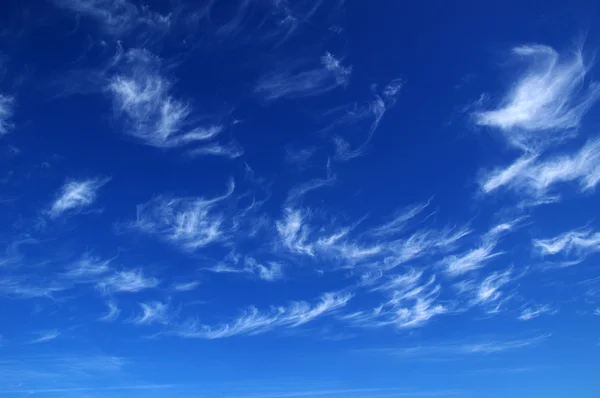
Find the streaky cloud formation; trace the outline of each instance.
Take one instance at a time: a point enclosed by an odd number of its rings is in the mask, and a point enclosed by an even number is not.
[[[568,260],[570,265],[580,262],[587,256],[593,253],[600,251],[600,233],[587,229],[580,229],[565,232],[555,237],[546,239],[534,239],[532,242],[534,248],[539,254],[552,256],[560,254]]]
[[[39,337],[28,342],[31,344],[35,344],[48,342],[53,340],[59,337],[61,333],[57,330],[46,330],[48,331],[43,331],[38,333]]]
[[[303,301],[295,301],[286,306],[275,307],[267,311],[261,311],[252,306],[232,322],[215,326],[203,325],[192,319],[178,327],[173,333],[182,337],[191,338],[216,339],[230,337],[237,335],[256,335],[277,328],[291,328],[303,325],[319,317],[333,312],[345,306],[352,297],[351,294],[324,293],[315,306]]]
[[[138,303],[140,307],[142,312],[135,317],[130,322],[140,325],[148,325],[156,323],[166,325],[170,322],[171,316],[169,303],[165,303],[157,301],[153,301],[149,302],[143,303]]]
[[[341,319],[358,326],[371,327],[393,326],[400,329],[413,328],[422,326],[438,315],[449,313],[452,309],[450,305],[446,305],[437,301],[441,290],[440,284],[436,283],[435,275],[423,282],[423,273],[410,268],[405,274],[392,277],[375,289],[386,291],[388,296],[388,301],[381,304],[370,311],[361,311],[341,316]]]
[[[246,256],[243,261],[243,266],[240,266],[238,257],[232,258],[234,265],[229,265],[225,263],[221,263],[214,267],[207,269],[210,271],[218,273],[243,273],[251,275],[265,281],[271,282],[279,280],[284,277],[282,265],[280,263],[271,261],[267,263],[262,264],[252,257]]]
[[[195,289],[200,285],[200,281],[192,281],[188,282],[180,283],[173,285],[173,289],[176,291],[181,292],[191,291]]]
[[[112,301],[108,301],[107,304],[108,308],[108,312],[101,317],[100,316],[99,321],[106,322],[112,322],[116,320],[119,316],[121,312],[116,303],[116,302]]]
[[[152,277],[146,277],[141,269],[135,269],[131,270],[117,271],[110,275],[102,278],[98,281],[97,286],[104,294],[122,293],[123,292],[133,293],[157,287],[160,283],[159,279]]]
[[[524,308],[518,318],[519,320],[526,321],[536,318],[544,314],[553,314],[556,312],[551,306],[547,305],[537,305],[533,306]]]
[[[340,86],[345,86],[349,80],[352,68],[342,66],[339,60],[334,57],[331,53],[328,52],[321,57],[321,66],[313,69],[303,70],[299,67],[286,66],[272,72],[261,77],[254,88],[256,94],[268,101],[315,96],[328,92]]]
[[[477,124],[501,129],[509,143],[528,152],[535,152],[553,143],[559,142],[573,135],[579,126],[583,117],[600,96],[600,85],[596,82],[586,82],[586,76],[590,68],[584,61],[581,49],[575,50],[570,57],[561,57],[557,51],[548,46],[533,44],[514,47],[511,54],[528,62],[530,67],[512,84],[511,88],[499,102],[497,109],[477,112],[474,114]]]
[[[233,194],[235,185],[232,179],[224,195],[209,199],[200,197],[194,198],[179,198],[157,197],[146,203],[137,206],[137,219],[130,225],[136,230],[159,237],[178,246],[184,250],[192,251],[214,243],[221,242],[227,238],[227,233],[233,230],[235,226],[231,219],[227,219],[224,213],[218,210],[218,205],[226,200]]]
[[[14,112],[14,98],[0,93],[0,137],[8,133],[13,127],[11,120]]]
[[[532,156],[527,155],[518,159],[510,166],[492,171],[484,175],[480,182],[482,191],[487,194],[502,188],[508,189],[525,198],[540,203],[554,202],[560,200],[560,193],[556,192],[559,185],[569,183],[577,183],[581,192],[589,192],[595,188],[600,180],[600,140],[596,139],[587,143],[578,151],[570,155],[557,155],[544,157]]]
[[[63,277],[80,283],[85,282],[95,282],[99,276],[109,273],[112,269],[110,266],[111,260],[103,260],[88,253],[85,253],[79,260],[71,264],[63,275]]]
[[[118,38],[123,36],[137,29],[141,28],[146,31],[154,32],[167,30],[171,23],[171,15],[163,15],[153,11],[147,6],[140,6],[129,0],[53,0],[53,3],[60,7],[94,20],[99,24],[101,29],[108,34]]]
[[[405,358],[409,360],[422,359],[458,359],[467,356],[500,354],[509,351],[533,347],[537,346],[549,340],[551,334],[544,334],[525,339],[503,340],[483,340],[471,343],[467,342],[463,343],[456,343],[440,345],[424,345],[411,347],[365,350],[368,352],[381,352],[401,358]]]
[[[426,201],[403,209],[397,212],[396,216],[390,221],[373,229],[371,233],[376,236],[386,236],[399,234],[404,231],[408,223],[423,212],[423,211],[429,207],[431,200]]]
[[[114,106],[118,113],[124,117],[127,133],[145,144],[159,148],[171,148],[187,146],[208,141],[216,137],[223,130],[223,126],[217,125],[211,125],[204,127],[193,127],[191,118],[192,108],[188,103],[173,96],[172,91],[172,81],[160,73],[161,67],[161,60],[147,50],[135,49],[130,49],[122,55],[118,65],[120,72],[110,79],[107,89],[112,96]]]
[[[342,124],[356,125],[365,120],[369,122],[367,128],[366,137],[363,142],[353,149],[350,144],[344,137],[337,135],[333,136],[332,138],[335,149],[335,159],[339,161],[347,161],[363,155],[374,134],[382,120],[386,112],[392,108],[396,103],[397,98],[401,89],[404,85],[404,79],[400,78],[396,78],[386,85],[381,92],[373,92],[374,99],[361,107],[355,105],[337,120],[334,122],[332,127]]]
[[[73,180],[67,180],[60,190],[56,198],[49,208],[48,213],[51,218],[57,218],[63,215],[76,213],[84,208],[93,204],[97,197],[97,191],[111,179],[105,178],[91,178],[93,179]]]

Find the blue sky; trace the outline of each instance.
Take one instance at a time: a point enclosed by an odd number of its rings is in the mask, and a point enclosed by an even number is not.
[[[593,1],[429,2],[330,0],[217,0],[199,1],[71,0],[19,1],[3,1],[0,22],[0,397],[209,397],[232,398],[321,397],[595,397],[600,388],[600,298],[598,192],[600,173],[599,97],[600,71],[595,62],[600,43],[599,5]]]

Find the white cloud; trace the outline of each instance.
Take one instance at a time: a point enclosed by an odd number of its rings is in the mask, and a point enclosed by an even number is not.
[[[135,270],[118,271],[109,276],[103,278],[98,282],[97,286],[103,293],[108,294],[124,292],[138,292],[144,290],[153,288],[159,285],[160,281],[156,278],[144,276],[142,269],[133,269]]]
[[[276,222],[276,227],[283,245],[289,250],[293,252],[301,253],[310,255],[314,255],[314,250],[311,244],[307,242],[308,240],[309,228],[305,223],[305,221],[307,214],[298,209],[286,208],[284,211],[284,217]]]
[[[371,234],[377,236],[388,236],[397,234],[404,231],[409,221],[411,221],[429,207],[431,199],[426,202],[419,203],[415,205],[407,207],[396,212],[396,214],[393,219],[369,231]]]
[[[138,303],[141,308],[142,312],[132,319],[131,322],[140,325],[148,325],[158,323],[163,325],[167,325],[170,321],[172,317],[170,313],[170,306],[168,303],[164,303],[157,301],[152,301],[150,302],[142,303]]]
[[[548,305],[536,305],[530,307],[524,308],[518,318],[520,320],[527,321],[538,317],[544,314],[552,314],[556,312]]]
[[[295,301],[286,306],[274,307],[267,311],[261,311],[254,307],[250,307],[241,315],[230,323],[213,326],[199,324],[196,320],[192,320],[180,326],[174,333],[182,337],[212,339],[223,338],[238,335],[254,335],[262,333],[278,328],[294,328],[310,322],[319,317],[333,312],[345,306],[351,298],[351,294],[343,294],[327,293],[322,295],[319,302],[315,306],[303,301]]]
[[[542,255],[556,255],[561,254],[566,257],[571,258],[576,262],[582,261],[588,255],[600,251],[600,233],[592,231],[588,229],[577,230],[569,231],[552,238],[546,239],[534,239],[532,243],[535,249]]]
[[[88,253],[85,253],[79,260],[71,264],[63,275],[65,278],[79,282],[92,282],[102,275],[112,271],[110,264],[112,260],[103,260]]]
[[[12,129],[13,125],[10,121],[13,115],[14,111],[14,98],[6,95],[0,94],[0,137],[6,134]]]
[[[119,317],[121,311],[118,307],[116,303],[114,301],[110,301],[106,303],[108,307],[108,312],[99,319],[99,321],[106,322],[111,322],[115,320]]]
[[[215,207],[232,195],[235,185],[231,180],[227,191],[224,195],[209,199],[200,197],[184,198],[174,198],[158,197],[144,204],[137,206],[137,220],[131,225],[136,229],[145,233],[155,235],[184,249],[192,251],[224,240],[227,234],[233,227],[233,221]]]
[[[361,311],[342,316],[341,318],[355,325],[366,327],[372,327],[393,326],[397,328],[413,328],[422,326],[436,316],[447,313],[451,310],[448,306],[436,302],[441,289],[434,276],[423,282],[423,272],[412,269],[409,269],[406,273],[390,277],[377,287],[373,289],[386,292],[389,300],[370,311]]]
[[[407,358],[411,360],[420,359],[450,359],[456,357],[460,357],[474,355],[483,355],[498,354],[503,352],[536,346],[546,341],[551,336],[548,334],[525,339],[511,340],[491,340],[472,343],[457,343],[438,345],[422,345],[410,347],[391,348],[370,350],[377,352],[383,352],[394,356]]]
[[[336,178],[331,172],[328,165],[327,175],[326,178],[316,178],[300,184],[292,188],[289,192],[286,201],[286,205],[293,204],[300,201],[306,194],[312,191],[317,190],[323,187],[330,187],[334,185]]]
[[[258,263],[254,258],[250,257],[245,257],[245,265],[244,269],[253,274],[257,275],[261,279],[267,281],[274,281],[283,278],[282,265],[276,262],[270,262],[265,265]]]
[[[361,143],[353,149],[349,142],[344,138],[340,136],[335,136],[332,138],[335,149],[335,159],[341,161],[347,161],[363,155],[367,147],[384,116],[386,112],[392,108],[395,104],[399,93],[404,84],[404,80],[399,78],[393,80],[379,93],[374,93],[374,99],[361,107],[355,106],[333,123],[332,127],[342,124],[347,124],[353,126],[360,126],[360,122],[367,120],[369,123],[366,136]]]
[[[479,304],[488,304],[498,302],[503,297],[503,293],[500,289],[505,285],[511,282],[513,275],[510,269],[503,272],[495,272],[486,277],[480,284],[476,291],[476,295],[474,299],[474,303]],[[497,306],[494,310],[498,310]]]
[[[161,62],[159,58],[144,50],[132,49],[124,54],[120,67],[122,72],[112,78],[107,89],[112,96],[114,105],[119,114],[124,116],[127,126],[127,133],[146,144],[159,148],[168,148],[181,147],[205,142],[214,139],[223,130],[223,126],[215,125],[204,127],[192,127],[191,113],[192,109],[189,104],[174,97],[171,93],[173,84],[167,77],[160,74]],[[206,153],[217,154],[217,146],[213,145],[203,149]],[[232,147],[227,152],[223,146],[221,156],[226,152],[232,154]],[[203,150],[200,146],[196,151]]]
[[[98,190],[110,180],[106,178],[102,179],[97,179],[74,180],[66,182],[62,187],[57,197],[52,204],[48,212],[51,218],[55,218],[67,213],[74,213],[81,210],[82,208],[90,206],[96,199]]]
[[[271,282],[279,280],[283,278],[283,267],[280,263],[272,261],[262,264],[252,257],[245,257],[242,265],[238,255],[230,253],[227,257],[225,261],[220,263],[206,270],[217,273],[240,273],[247,274],[265,281]]]
[[[441,260],[440,264],[446,267],[446,272],[451,275],[460,275],[483,267],[488,261],[501,254],[500,252],[494,252],[495,246],[495,242],[485,242],[480,246],[478,247],[457,255],[450,255]]]
[[[31,276],[8,276],[0,278],[0,296],[12,298],[26,299],[40,297],[52,298],[55,294],[67,290],[69,286],[63,283],[56,281],[52,281],[48,284],[45,280],[41,281],[37,278],[33,282]]]
[[[39,337],[28,342],[31,344],[43,343],[46,342],[51,341],[55,339],[61,335],[60,331],[56,330],[49,330],[45,331],[38,332],[39,336]]]
[[[331,53],[327,52],[321,58],[321,62],[326,69],[334,73],[337,83],[341,85],[347,85],[351,75],[352,71],[352,67],[345,67],[341,65],[340,60],[336,59]]]
[[[71,11],[78,14],[95,20],[101,25],[101,29],[107,33],[117,37],[122,36],[133,31],[138,28],[143,27],[146,32],[164,31],[168,29],[171,23],[171,15],[163,15],[152,11],[148,6],[138,6],[127,0],[52,0],[56,5],[60,7]]]
[[[340,86],[346,85],[349,79],[351,72],[351,67],[343,67],[338,60],[329,53],[326,53],[321,59],[322,66],[317,68],[302,71],[298,71],[298,68],[286,67],[265,75],[260,78],[254,89],[256,94],[269,101],[286,98],[299,98],[319,95],[330,91]]]
[[[210,143],[188,151],[190,156],[209,156],[222,157],[232,159],[237,158],[243,155],[244,151],[240,144],[234,141],[232,141],[226,144]]]
[[[494,127],[502,130],[510,144],[528,151],[540,149],[554,142],[560,141],[573,134],[574,130],[578,128],[584,115],[600,96],[600,86],[595,82],[588,83],[585,78],[590,67],[585,64],[581,50],[577,50],[569,57],[562,57],[551,47],[540,45],[525,45],[513,48],[513,55],[528,62],[530,67],[512,84],[510,89],[500,101],[497,109],[474,113],[476,121],[479,125]]]
[[[555,186],[561,183],[578,183],[581,193],[594,189],[600,180],[600,139],[589,142],[578,151],[570,155],[556,155],[542,158],[538,156],[524,156],[508,167],[495,170],[483,175],[479,183],[484,193],[490,193],[502,187],[509,189],[525,197],[543,201],[556,201],[560,196],[552,191]]]
[[[173,285],[173,289],[180,292],[189,291],[196,289],[200,284],[200,282],[198,281],[192,281],[188,282],[180,283]]]

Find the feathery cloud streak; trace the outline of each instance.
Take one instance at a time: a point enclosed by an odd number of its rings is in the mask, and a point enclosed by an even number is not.
[[[146,50],[130,49],[119,60],[120,72],[110,79],[107,89],[112,96],[114,105],[119,114],[124,116],[127,129],[127,133],[148,145],[160,148],[176,148],[207,141],[216,137],[223,130],[222,126],[216,125],[205,127],[191,127],[192,121],[190,117],[192,109],[189,104],[172,96],[172,83],[167,77],[160,74],[161,66],[160,59]]]
[[[348,82],[351,74],[352,68],[342,66],[340,61],[330,53],[327,53],[321,57],[321,67],[302,71],[298,71],[298,68],[283,68],[261,77],[255,87],[255,93],[268,101],[287,98],[297,98],[314,96],[328,92],[340,86],[345,86]]]
[[[312,305],[304,301],[295,301],[286,306],[274,307],[267,311],[261,311],[252,306],[236,319],[230,323],[213,326],[199,324],[196,320],[190,320],[179,327],[174,333],[182,337],[192,338],[215,339],[229,337],[237,335],[253,335],[263,333],[276,328],[291,328],[303,325],[319,317],[333,312],[345,306],[353,296],[349,294],[326,293],[322,295],[317,304]]]
[[[213,243],[219,242],[226,238],[226,234],[234,228],[233,220],[228,220],[223,213],[218,210],[217,206],[231,196],[234,192],[235,184],[230,180],[227,192],[221,196],[210,199],[200,198],[173,198],[159,197],[137,207],[137,220],[131,224],[133,228],[145,233],[157,236],[180,247],[184,250],[192,251]]]
[[[477,112],[474,114],[477,124],[501,129],[508,142],[512,145],[530,152],[535,152],[555,142],[559,142],[572,135],[579,126],[584,115],[600,96],[600,85],[595,82],[587,83],[585,79],[590,67],[585,64],[581,50],[575,51],[570,58],[564,59],[551,47],[540,45],[524,45],[516,47],[512,50],[513,55],[529,62],[529,67],[517,80],[499,103],[499,107],[493,110]]]
[[[63,185],[57,197],[52,204],[48,212],[51,218],[56,218],[67,213],[75,213],[86,207],[90,206],[96,199],[98,190],[110,180],[107,178],[102,179],[97,178],[93,179],[77,180],[68,181]]]
[[[539,201],[556,201],[560,199],[560,194],[555,192],[555,187],[562,183],[578,183],[580,192],[588,192],[596,187],[600,179],[600,138],[587,143],[574,154],[543,157],[525,155],[506,168],[495,170],[484,175],[479,182],[482,190],[486,195],[501,188],[508,189],[522,196]]]
[[[566,232],[555,237],[546,239],[534,239],[532,242],[534,248],[539,254],[552,256],[560,254],[571,261],[570,264],[576,263],[581,261],[590,254],[600,251],[600,233],[592,231],[588,229],[580,229]]]
[[[147,6],[138,6],[128,0],[52,0],[59,7],[73,12],[96,21],[106,33],[115,37],[121,37],[141,27],[145,28],[144,30],[152,32],[161,31],[166,31],[171,24],[170,15],[164,15],[154,12]]]
[[[14,111],[14,99],[13,97],[0,94],[0,137],[8,133],[12,129],[13,125],[10,121],[13,115]]]

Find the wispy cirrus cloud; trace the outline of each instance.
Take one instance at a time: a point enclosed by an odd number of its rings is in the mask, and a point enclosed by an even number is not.
[[[476,124],[497,128],[502,131],[509,144],[530,152],[536,152],[555,142],[559,142],[573,135],[580,124],[581,120],[600,95],[600,85],[596,82],[588,82],[586,79],[590,66],[585,63],[581,49],[577,49],[568,56],[562,57],[552,47],[536,44],[513,47],[512,55],[527,62],[529,67],[511,84],[511,88],[498,103],[497,109],[474,112]]]
[[[121,37],[138,29],[144,30],[143,34],[163,32],[167,30],[171,24],[171,14],[164,15],[151,10],[149,6],[138,5],[128,0],[53,0],[53,3],[57,6],[96,21],[104,32],[115,37]]]
[[[0,93],[0,137],[8,133],[12,129],[13,125],[11,121],[14,111],[14,98]]]
[[[350,226],[323,228],[313,228],[309,223],[312,214],[309,210],[296,208],[292,206],[284,207],[282,216],[276,221],[275,225],[279,240],[275,243],[277,247],[282,247],[289,252],[314,257],[318,255],[332,260],[351,263],[363,260],[376,255],[382,252],[382,246],[376,243],[363,244],[347,237],[350,233],[360,222]]]
[[[385,222],[385,223],[370,230],[369,233],[375,236],[381,237],[395,235],[404,231],[408,223],[416,217],[420,215],[424,210],[428,208],[431,202],[431,198],[430,200],[407,207],[396,212],[396,213],[392,220]]]
[[[532,155],[527,155],[518,159],[511,165],[505,168],[496,169],[484,174],[480,180],[480,185],[483,192],[488,194],[501,188],[510,190],[529,200],[542,201],[557,201],[561,198],[556,189],[559,184],[574,183],[578,184],[580,192],[588,192],[595,188],[600,181],[600,140],[596,139],[587,143],[575,153],[564,155],[553,155],[544,157]]]
[[[526,321],[536,318],[544,314],[555,314],[556,310],[551,307],[552,306],[545,304],[547,305],[535,305],[524,308],[518,318],[519,320]]]
[[[266,311],[261,311],[252,306],[232,322],[214,326],[201,324],[195,320],[191,320],[181,325],[172,332],[182,337],[191,338],[216,339],[230,337],[237,335],[257,335],[278,328],[292,328],[300,326],[312,321],[319,317],[329,314],[345,306],[353,296],[349,294],[326,293],[322,295],[318,303],[312,305],[304,301],[295,301],[286,306],[274,307]]]
[[[390,110],[395,104],[400,91],[404,84],[404,79],[398,77],[389,83],[379,92],[375,91],[373,100],[361,106],[355,104],[352,108],[345,110],[344,114],[332,123],[331,127],[342,125],[361,126],[364,121],[368,123],[366,130],[366,136],[361,143],[352,148],[352,145],[342,136],[336,135],[332,138],[335,150],[335,159],[341,161],[347,161],[363,155],[386,112]]]
[[[200,284],[200,282],[198,281],[189,281],[191,282],[186,282],[174,284],[173,287],[174,290],[179,292],[183,292],[195,290]]]
[[[136,230],[159,237],[178,246],[184,250],[192,251],[223,240],[225,236],[234,226],[232,220],[228,218],[216,207],[233,194],[235,185],[232,179],[223,195],[210,199],[200,197],[186,198],[179,198],[157,197],[146,203],[137,206],[137,218],[130,226]]]
[[[566,232],[555,237],[546,239],[534,239],[532,242],[533,247],[539,254],[552,256],[560,254],[570,261],[567,263],[571,265],[581,261],[590,254],[600,251],[600,233],[594,232],[590,229],[580,229]]]
[[[502,290],[502,287],[510,283],[515,277],[511,268],[502,272],[496,271],[487,276],[479,283],[474,292],[475,294],[471,301],[471,305],[482,305],[485,307],[488,314],[495,314],[501,311],[503,305],[508,298]]]
[[[121,312],[121,311],[117,305],[117,303],[113,301],[109,301],[106,303],[108,307],[108,311],[101,317],[100,316],[99,321],[106,322],[111,322],[116,320],[119,316]]]
[[[108,276],[104,277],[98,281],[97,286],[104,294],[109,294],[127,292],[131,293],[154,288],[158,286],[160,282],[157,278],[144,276],[142,269],[138,269],[118,271]]]
[[[279,262],[272,261],[265,263],[258,262],[255,258],[247,256],[243,259],[243,265],[238,256],[229,256],[228,262],[222,262],[206,270],[217,273],[241,273],[251,275],[259,279],[270,282],[276,281],[284,278],[283,267]]]
[[[438,302],[441,286],[436,281],[435,275],[426,280],[423,272],[410,268],[406,273],[392,276],[384,279],[382,283],[372,290],[386,292],[387,300],[370,311],[359,311],[341,316],[342,319],[357,326],[370,327],[392,326],[401,329],[407,329],[421,327],[435,317],[452,311],[451,306]]]
[[[156,323],[166,325],[171,321],[173,314],[171,313],[170,304],[157,301],[149,301],[151,302],[138,303],[142,311],[129,322],[131,322],[140,325],[150,325]]]
[[[62,275],[64,278],[78,282],[94,282],[100,276],[110,272],[112,269],[110,266],[112,259],[104,260],[89,253],[85,253],[76,261],[70,264],[67,269]]]
[[[443,266],[448,274],[452,276],[457,276],[481,268],[492,259],[504,253],[496,250],[500,238],[508,232],[513,230],[523,219],[519,218],[517,219],[495,225],[489,229],[486,233],[482,234],[476,247],[461,253],[448,255],[437,263]]]
[[[400,358],[405,358],[409,360],[422,359],[459,359],[466,356],[499,354],[508,351],[534,347],[546,342],[551,336],[550,334],[545,334],[524,339],[506,340],[482,340],[474,342],[453,343],[438,345],[422,345],[410,347],[363,350],[365,352],[380,352]]]
[[[0,296],[18,299],[43,298],[48,298],[52,299],[56,293],[62,292],[68,289],[69,285],[61,281],[52,280],[50,281],[44,278],[34,278],[30,275],[8,275],[6,276],[0,277]]]
[[[60,336],[60,331],[56,330],[45,330],[47,331],[43,331],[36,333],[40,336],[28,342],[31,344],[35,344],[42,343],[54,340]]]
[[[111,180],[107,178],[91,178],[93,179],[72,180],[68,180],[61,188],[57,196],[51,205],[48,213],[51,218],[57,218],[66,214],[73,214],[78,212],[94,203],[96,199],[98,190]]]
[[[211,156],[227,158],[232,159],[237,158],[243,155],[244,151],[242,147],[237,141],[231,141],[225,144],[215,143],[209,143],[199,147],[191,150],[188,152],[190,156]]]
[[[192,109],[190,104],[173,96],[172,91],[173,82],[166,76],[161,74],[161,60],[156,56],[145,50],[131,49],[118,58],[118,68],[120,72],[114,75],[109,81],[107,92],[111,95],[115,109],[123,118],[129,135],[148,145],[159,148],[170,148],[195,146],[192,148],[199,151],[203,148],[199,145],[207,142],[218,136],[223,131],[223,126],[217,124],[204,127],[193,127],[194,122],[191,117]],[[217,146],[204,148],[206,154],[212,151],[215,155]]]
[[[303,69],[299,65],[293,66],[287,65],[276,70],[261,77],[255,86],[254,90],[256,94],[267,101],[271,101],[281,99],[301,98],[319,95],[330,91],[340,86],[345,86],[348,82],[352,71],[351,67],[344,67],[338,59],[334,57],[331,53],[328,52],[321,57],[321,66],[310,69]]]

